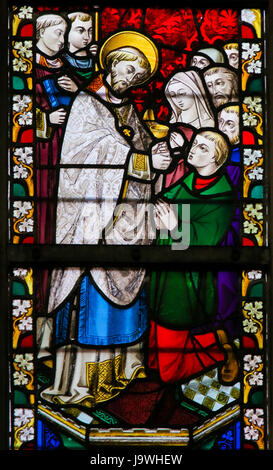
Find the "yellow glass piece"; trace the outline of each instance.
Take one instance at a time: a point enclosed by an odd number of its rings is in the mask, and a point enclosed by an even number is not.
[[[13,237],[13,244],[19,244],[20,240],[20,237],[16,235]]]
[[[20,22],[21,22],[21,19],[16,15],[13,16],[12,28],[12,32],[13,36],[16,36]]]
[[[31,77],[28,77],[27,80],[28,89],[31,90],[33,89],[33,81]]]
[[[247,293],[249,285],[251,282],[247,275],[247,271],[243,271],[242,276],[242,296],[245,297]]]
[[[33,295],[33,271],[34,270],[30,269],[24,279],[27,285],[29,292],[30,295]]]
[[[123,361],[122,354],[112,359],[97,363],[86,363],[87,384],[91,393],[90,400],[88,397],[87,401],[94,400],[94,404],[108,400],[116,395],[130,383],[134,377],[142,378],[146,377],[143,366],[137,369],[133,377],[129,379],[125,377],[123,366]]]
[[[251,11],[253,12],[255,16],[255,20],[253,21],[253,25],[256,32],[258,38],[261,38],[262,29],[261,28],[262,23],[261,20],[261,10],[259,9],[252,9]]]
[[[134,159],[133,168],[138,171],[147,171],[147,156],[143,154],[135,154]]]

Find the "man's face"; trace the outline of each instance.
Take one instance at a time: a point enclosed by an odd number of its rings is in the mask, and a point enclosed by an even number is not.
[[[212,97],[212,100],[215,107],[218,107],[223,104],[228,102],[232,95],[232,81],[227,78],[227,74],[220,72],[215,73],[209,76],[205,76],[205,80],[209,91]]]
[[[196,67],[202,69],[210,65],[210,63],[209,59],[205,58],[206,57],[196,55],[195,57],[194,55],[191,61],[191,66]]]
[[[227,112],[226,110],[222,110],[219,114],[218,118],[218,122],[219,128],[222,132],[226,134],[229,139],[231,144],[235,144],[239,142],[239,115],[235,112]]]
[[[239,67],[239,51],[236,49],[228,49],[224,52],[226,52],[228,59],[229,63],[232,67],[237,68]]]
[[[138,64],[138,60],[130,61],[125,60],[117,61],[119,60],[114,60],[112,65],[110,75],[111,73],[111,86],[114,92],[121,94],[125,92],[129,87],[142,81],[146,74],[146,70]]]
[[[188,162],[197,169],[205,167],[215,162],[215,142],[205,137],[201,134],[197,134],[190,149],[188,157]]]
[[[57,53],[63,48],[64,42],[64,35],[66,30],[66,26],[64,23],[60,23],[60,24],[52,26],[47,27],[41,31],[40,38],[40,39],[48,50],[48,53],[53,55]]]
[[[69,49],[72,53],[84,48],[91,42],[92,38],[92,23],[91,19],[88,21],[82,21],[77,18],[73,23],[72,23],[68,38],[69,44]]]

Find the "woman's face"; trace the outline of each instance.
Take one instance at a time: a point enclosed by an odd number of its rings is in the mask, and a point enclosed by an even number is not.
[[[167,98],[170,98],[175,105],[176,106],[183,111],[185,111],[191,108],[194,104],[194,97],[191,91],[187,86],[177,82],[173,82],[175,83],[170,84],[167,91]]]

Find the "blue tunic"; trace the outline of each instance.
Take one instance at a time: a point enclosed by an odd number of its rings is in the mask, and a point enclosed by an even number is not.
[[[129,344],[139,339],[143,334],[147,327],[147,307],[145,290],[143,288],[135,303],[127,308],[117,307],[108,302],[97,290],[88,276],[85,276],[81,282],[77,324],[78,325],[76,337],[77,344],[92,346],[101,346]],[[70,342],[69,337],[70,318],[72,305],[69,301],[57,312],[56,323],[56,342],[57,344]]]

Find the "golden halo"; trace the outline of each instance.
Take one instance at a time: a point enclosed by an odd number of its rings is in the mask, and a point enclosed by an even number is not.
[[[108,38],[102,46],[100,51],[99,58],[100,64],[103,70],[106,68],[105,60],[108,54],[113,51],[121,48],[128,47],[133,47],[137,49],[145,55],[150,64],[151,69],[151,73],[149,78],[156,72],[159,62],[158,50],[153,42],[149,38],[138,32],[134,31],[121,31]]]

